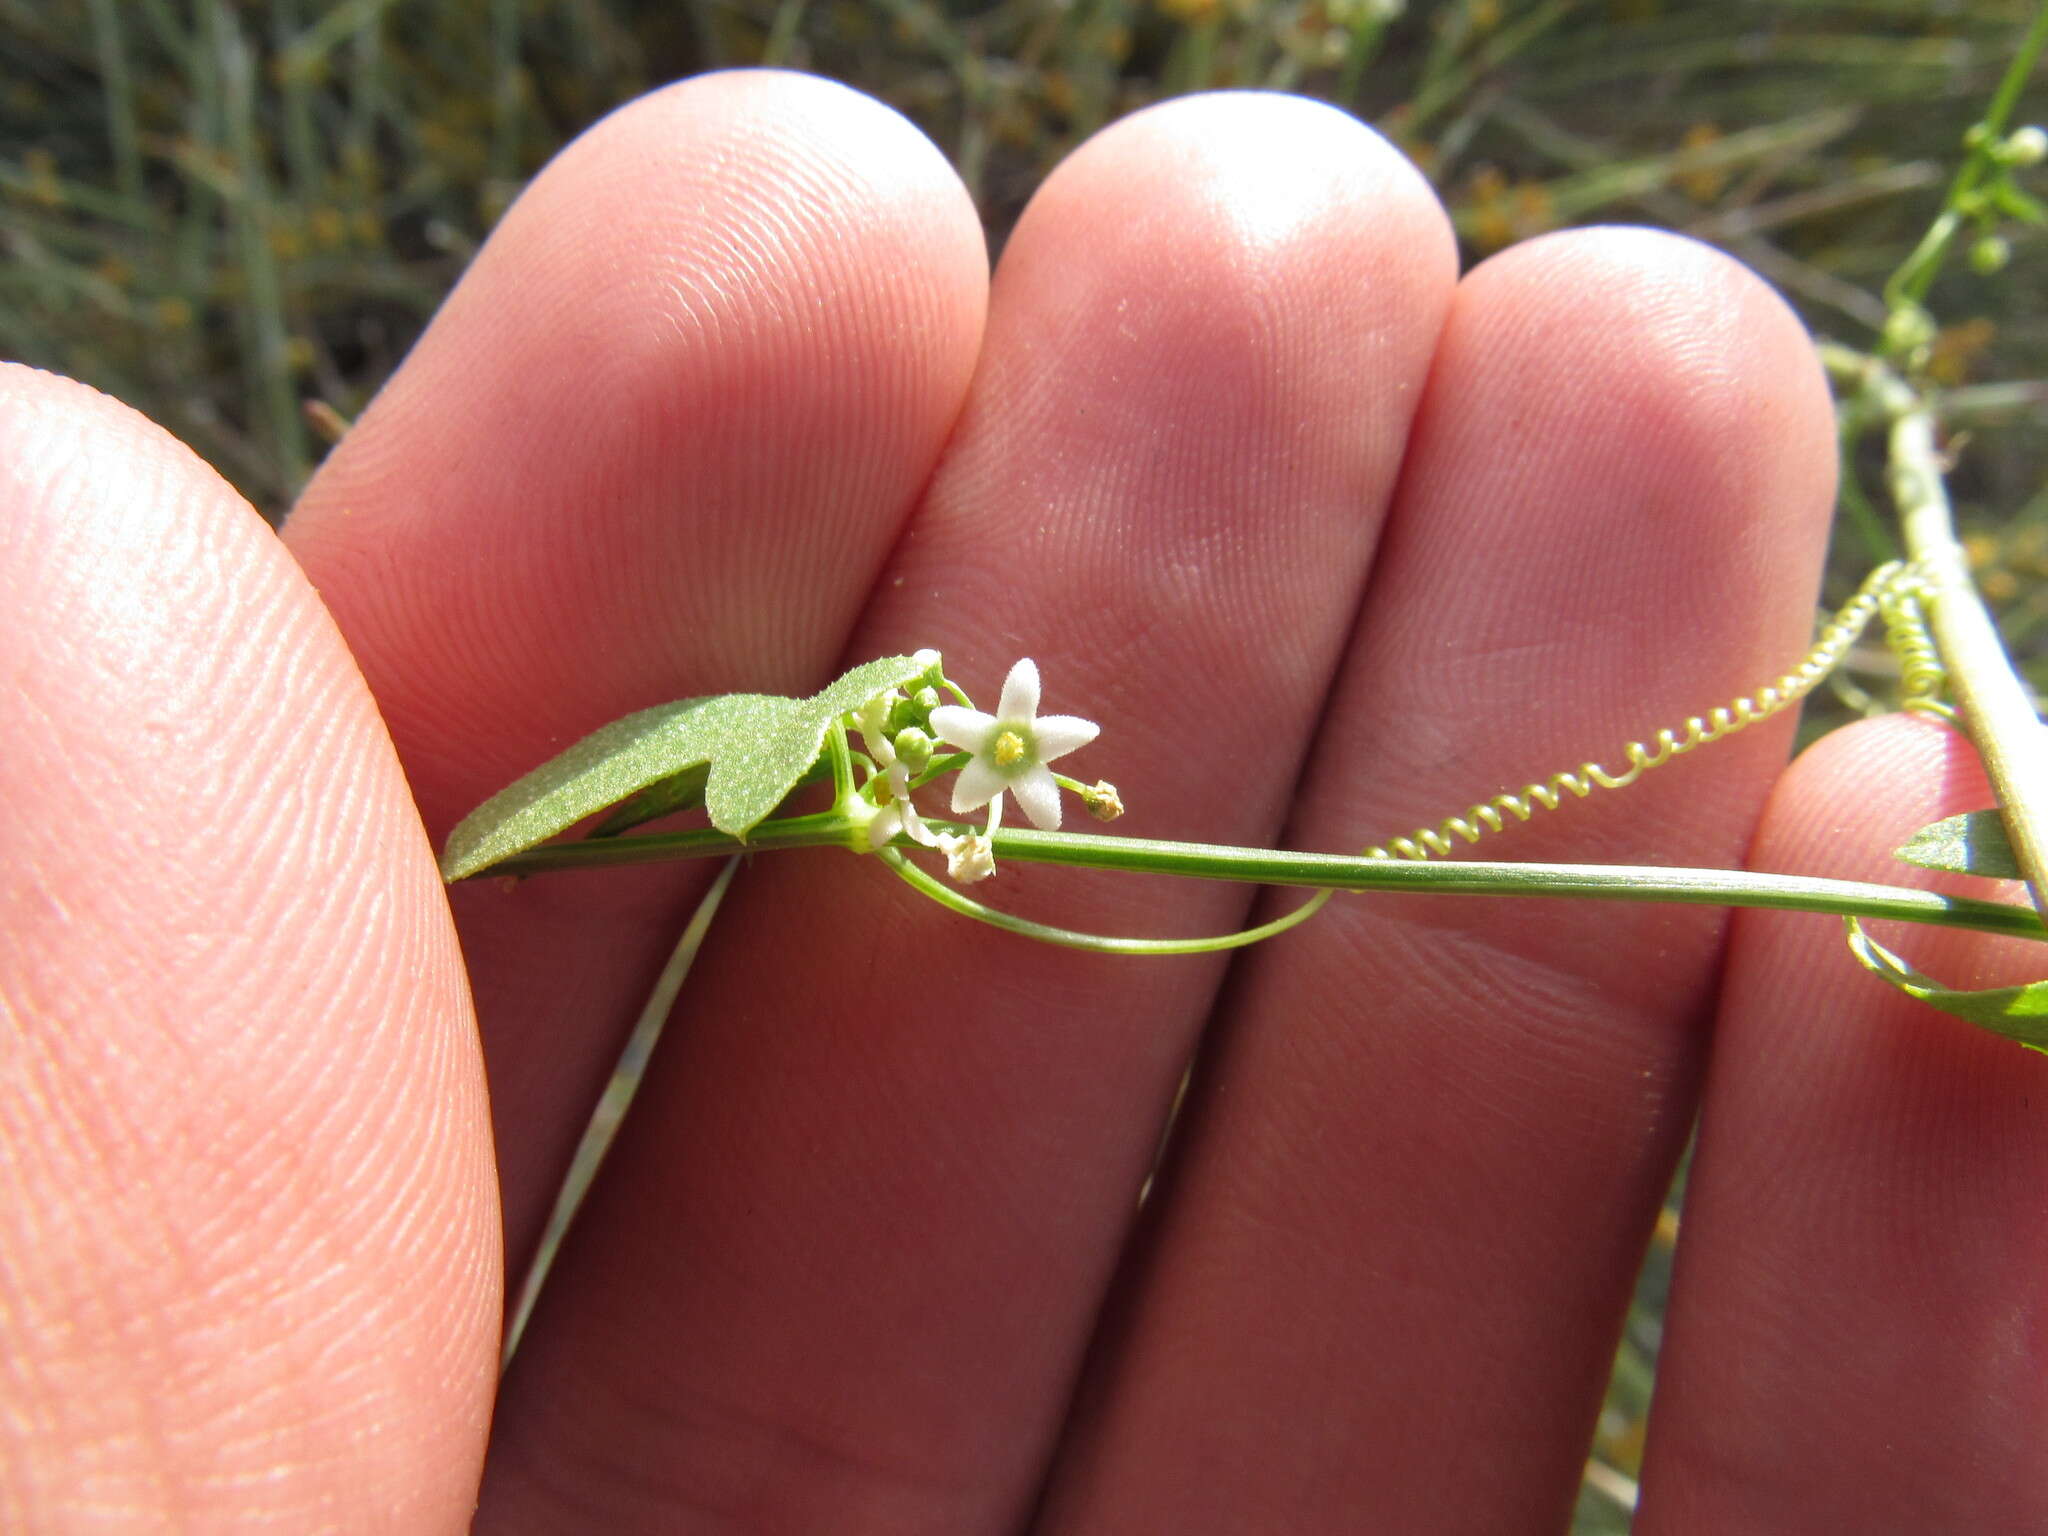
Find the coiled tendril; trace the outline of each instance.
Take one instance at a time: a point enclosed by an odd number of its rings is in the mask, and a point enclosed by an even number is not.
[[[1901,708],[1926,713],[1954,722],[1956,712],[1939,698],[1946,687],[1948,673],[1941,660],[1928,625],[1924,604],[1928,588],[1924,578],[1907,566],[1879,591],[1879,612],[1885,624],[1887,645],[1901,664]]]
[[[1883,615],[1889,644],[1903,664],[1905,706],[1945,715],[1952,714],[1937,698],[1947,677],[1926,626],[1922,604],[1924,583],[1908,564],[1893,561],[1876,569],[1855,595],[1824,627],[1810,651],[1793,669],[1770,684],[1673,728],[1660,729],[1650,741],[1631,741],[1622,749],[1629,766],[1617,774],[1592,761],[1525,786],[1519,793],[1503,793],[1433,826],[1362,851],[1364,857],[1421,860],[1451,852],[1456,838],[1469,844],[1504,827],[1508,818],[1527,822],[1538,808],[1555,811],[1566,793],[1583,800],[1597,787],[1612,790],[1629,786],[1648,769],[1770,718],[1804,699],[1840,662],[1874,616]]]

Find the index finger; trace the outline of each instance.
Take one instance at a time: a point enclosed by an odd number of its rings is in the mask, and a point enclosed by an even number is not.
[[[738,689],[803,694],[823,682],[960,406],[979,342],[988,277],[979,228],[963,190],[937,151],[904,120],[863,96],[808,76],[750,73],[699,78],[628,105],[563,152],[517,202],[403,367],[335,451],[287,523],[284,535],[332,609],[378,699],[434,837],[502,785],[613,716],[663,700]],[[670,868],[550,877],[509,899],[486,882],[452,892],[488,1059],[513,1273],[530,1251],[589,1111],[708,870]]]

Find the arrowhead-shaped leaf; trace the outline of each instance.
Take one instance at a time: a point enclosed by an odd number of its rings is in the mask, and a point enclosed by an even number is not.
[[[708,772],[708,763],[701,763],[648,785],[614,806],[611,813],[592,829],[589,835],[594,838],[615,836],[635,826],[702,805]]]
[[[1950,989],[1933,980],[1869,937],[1856,918],[1847,918],[1849,948],[1861,964],[1903,992],[2029,1048],[2048,1053],[2048,981],[2013,987],[1971,991]]]
[[[534,846],[647,785],[695,764],[709,764],[734,738],[743,741],[774,727],[801,703],[774,696],[741,694],[679,701],[639,711],[609,723],[486,800],[451,832],[440,861],[443,878],[457,881]]]
[[[660,783],[675,802],[651,813],[658,815],[693,802],[700,791],[713,826],[739,839],[776,809],[819,760],[831,721],[878,694],[923,676],[929,662],[897,655],[859,666],[807,700],[757,694],[736,694],[679,701],[636,712],[608,724],[485,801],[451,832],[441,858],[441,873],[448,882],[465,878],[548,839],[607,807]],[[693,771],[702,767],[701,790]]]
[[[1988,810],[1955,815],[1922,828],[1894,854],[1903,861],[1930,869],[2005,879],[2023,878],[1998,811]]]

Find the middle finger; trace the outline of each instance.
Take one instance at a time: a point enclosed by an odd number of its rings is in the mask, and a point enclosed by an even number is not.
[[[796,1528],[963,1531],[1014,1526],[1033,1491],[1182,1065],[1221,969],[1215,960],[1132,960],[1053,951],[957,922],[894,887],[879,868],[819,857],[761,869],[737,891],[536,1319],[509,1385],[485,1508],[589,1509],[593,1489],[632,1479],[639,1519],[660,1526],[678,1504]],[[1264,841],[1275,833],[1309,727],[1348,625],[1455,271],[1443,214],[1405,161],[1351,119],[1297,100],[1237,96],[1180,102],[1121,123],[1062,166],[1020,223],[998,274],[984,358],[948,459],[860,630],[862,655],[937,644],[955,675],[991,696],[1008,661],[1027,652],[1043,663],[1048,711],[1098,714],[1107,729],[1078,772],[1111,774],[1123,785],[1133,831]],[[1163,893],[1141,881],[1009,868],[982,892],[1081,928],[1149,932]],[[1243,914],[1240,890],[1171,888],[1180,931],[1226,929]]]

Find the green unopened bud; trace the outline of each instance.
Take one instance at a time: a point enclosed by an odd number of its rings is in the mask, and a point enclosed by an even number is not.
[[[1882,337],[1884,350],[1893,355],[1911,354],[1932,344],[1936,334],[1936,325],[1931,315],[1916,303],[1890,312],[1884,323]]]
[[[2011,248],[2008,240],[1996,235],[1986,235],[1975,241],[1969,249],[1968,260],[1972,270],[1982,275],[1991,275],[2003,270],[2009,263],[2011,256]]]
[[[925,731],[913,726],[899,731],[894,738],[894,747],[899,759],[913,775],[921,774],[928,764],[934,748],[934,741]]]
[[[2001,158],[2012,166],[2029,167],[2040,164],[2048,157],[2048,131],[2039,126],[2029,125],[2016,130],[2003,143]]]
[[[1123,815],[1124,808],[1115,786],[1104,780],[1080,791],[1080,797],[1089,814],[1099,821],[1109,822]]]
[[[889,719],[890,730],[899,732],[906,728],[922,729],[928,726],[931,712],[943,701],[936,688],[925,686],[917,689],[906,698],[899,697],[892,707]]]

